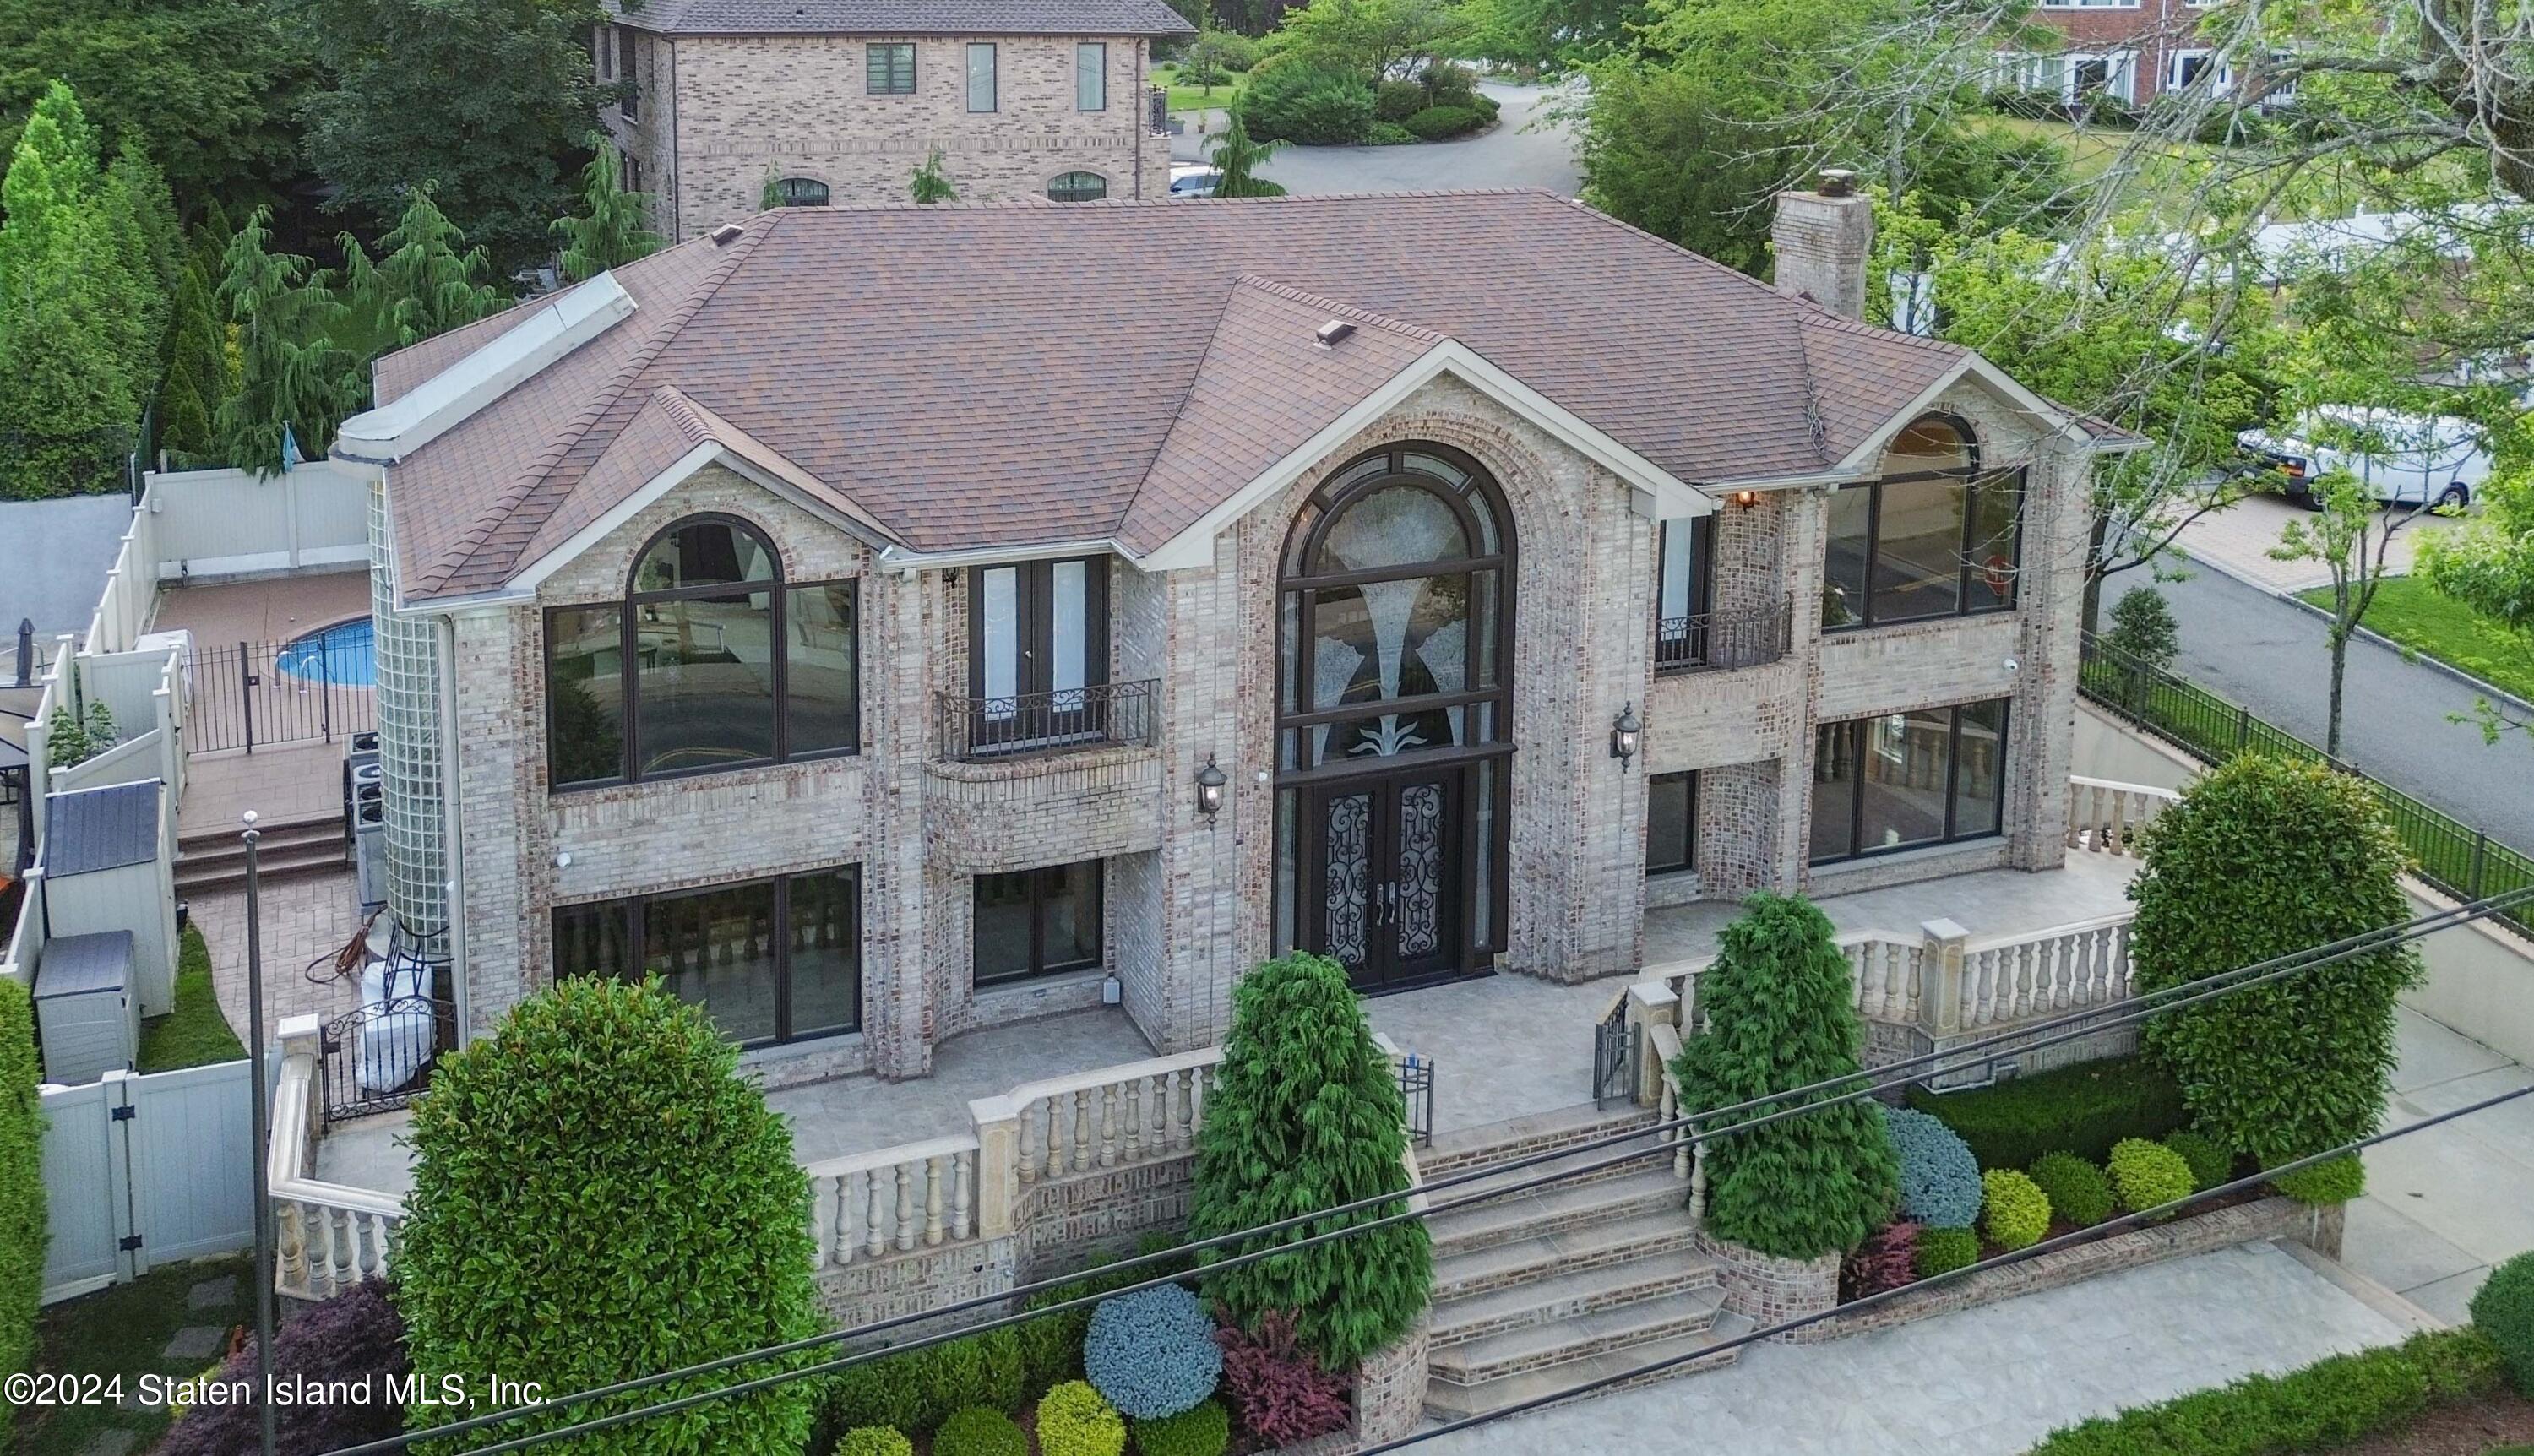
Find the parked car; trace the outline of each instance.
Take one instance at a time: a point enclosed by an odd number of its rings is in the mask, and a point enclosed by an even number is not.
[[[1173,166],[1169,195],[1174,198],[1212,198],[1222,174],[1212,167],[1201,164]]]
[[[2467,507],[2492,470],[2491,455],[2479,426],[2454,417],[2411,415],[2384,409],[2352,407],[2320,410],[2298,419],[2277,434],[2247,430],[2238,436],[2238,444],[2254,460],[2253,473],[2275,474],[2288,499],[2317,510],[2321,508],[2311,482],[2328,473],[2344,472],[2358,478],[2380,503],[2414,506]],[[2382,449],[2356,450],[2313,442],[2335,428],[2367,432],[2381,442]]]

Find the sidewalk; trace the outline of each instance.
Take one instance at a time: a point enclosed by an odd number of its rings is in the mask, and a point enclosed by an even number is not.
[[[2367,1152],[2368,1194],[2350,1207],[2342,1262],[2449,1323],[2466,1322],[2468,1302],[2494,1263],[2534,1246],[2534,1098],[2489,1110]],[[2534,1082],[2534,1070],[2415,1012],[2401,1011],[2400,1059],[2385,1126],[2395,1127]]]
[[[2250,495],[2227,510],[2202,516],[2183,529],[2174,542],[2196,565],[2202,565],[2267,592],[2283,595],[2329,583],[2329,571],[2312,560],[2280,561],[2266,554],[2280,543],[2282,529],[2290,520],[2311,519],[2314,515],[2276,495]],[[2388,575],[2409,575],[2422,540],[2462,523],[2453,517],[2425,516],[2402,526],[2394,535],[2386,557]]]

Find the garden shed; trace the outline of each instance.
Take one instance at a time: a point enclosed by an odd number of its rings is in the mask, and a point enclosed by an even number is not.
[[[163,784],[154,780],[47,795],[42,852],[47,938],[51,940],[128,930],[132,938],[132,991],[144,1017],[171,1012],[178,946],[175,925],[171,846],[164,844]]]
[[[139,1014],[131,989],[134,937],[126,930],[54,939],[48,944],[32,987],[44,1081],[72,1086],[95,1081],[108,1071],[134,1067],[139,1044]]]

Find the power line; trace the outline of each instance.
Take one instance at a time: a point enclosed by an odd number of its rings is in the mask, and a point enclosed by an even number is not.
[[[1683,1140],[1696,1145],[1907,1085],[1917,1069],[1951,1062],[1969,1066],[2079,1040],[2241,990],[2477,921],[2534,896],[2534,885],[2118,1002],[2086,1009],[1894,1062],[1596,1139],[1445,1177],[1414,1189],[1382,1194],[1116,1262],[1109,1270],[1132,1269],[1404,1202],[1410,1198],[1599,1150],[1687,1129],[1697,1123],[1797,1098],[1814,1099],[1721,1127],[1712,1127],[1536,1179],[1393,1213],[1211,1261],[1204,1272],[1227,1270],[1414,1219],[1418,1220],[1633,1161],[1676,1154]],[[538,1414],[776,1360],[1020,1300],[1079,1282],[1080,1275],[1060,1276],[927,1309],[575,1392],[536,1405],[487,1413],[335,1451],[332,1456],[376,1456]],[[468,1456],[485,1456],[642,1420],[1018,1323],[1191,1277],[1189,1270],[880,1348],[476,1448]]]

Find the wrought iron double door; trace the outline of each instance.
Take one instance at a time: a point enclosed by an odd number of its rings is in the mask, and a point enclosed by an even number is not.
[[[1301,875],[1304,946],[1342,962],[1358,989],[1368,993],[1398,989],[1465,972],[1467,837],[1465,767],[1394,770],[1379,776],[1315,786],[1308,794],[1304,853],[1310,858]]]

